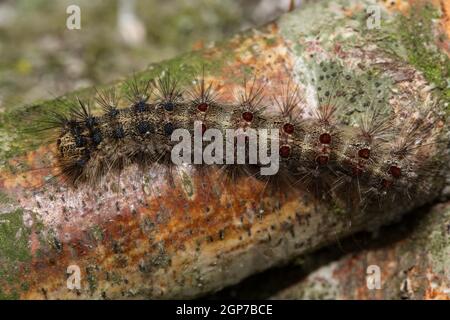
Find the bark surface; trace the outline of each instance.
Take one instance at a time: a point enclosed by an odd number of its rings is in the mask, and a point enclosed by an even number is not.
[[[441,179],[432,182],[433,190],[407,202],[397,203],[386,210],[349,216],[338,203],[316,203],[300,190],[264,189],[264,184],[249,178],[243,178],[233,183],[216,181],[214,174],[208,178],[193,175],[189,168],[180,170],[172,184],[153,171],[144,176],[136,167],[128,167],[119,179],[111,177],[110,188],[94,190],[88,186],[72,189],[56,184],[46,184],[53,158],[54,144],[43,141],[41,137],[27,137],[23,132],[31,123],[33,116],[58,107],[58,100],[33,104],[1,115],[0,122],[1,149],[0,154],[0,298],[49,299],[64,298],[190,298],[216,291],[240,281],[250,275],[284,263],[359,231],[376,229],[380,225],[397,220],[406,213],[437,198],[446,182]],[[188,82],[193,66],[205,63],[217,79],[229,78],[239,68],[252,67],[273,81],[284,81],[288,70],[300,75],[310,72],[310,55],[323,55],[341,60],[354,67],[384,73],[390,80],[395,93],[393,101],[431,95],[449,100],[448,80],[450,65],[448,56],[449,34],[448,5],[443,2],[403,1],[395,5],[378,2],[382,15],[380,28],[367,29],[367,8],[375,2],[342,0],[332,2],[318,1],[285,15],[267,26],[238,35],[213,47],[189,53],[172,60],[153,65],[136,76],[151,79],[167,67],[183,71],[176,73],[181,83]],[[81,270],[81,290],[67,289],[67,268],[74,265]],[[81,97],[92,97],[94,89],[75,93]],[[276,297],[288,297],[290,293],[281,293]]]

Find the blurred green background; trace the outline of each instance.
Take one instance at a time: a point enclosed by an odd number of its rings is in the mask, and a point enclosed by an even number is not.
[[[58,0],[0,0],[0,112],[40,99],[52,98],[76,89],[109,82],[120,77],[145,68],[150,63],[173,57],[177,54],[210,45],[216,41],[247,28],[267,22],[289,8],[290,0],[142,0]],[[69,15],[65,11],[69,5],[79,5],[81,12],[81,30],[69,30],[66,26],[66,20]]]

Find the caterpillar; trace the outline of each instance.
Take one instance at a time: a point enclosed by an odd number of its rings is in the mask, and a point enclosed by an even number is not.
[[[181,86],[170,70],[165,70],[158,78],[145,80],[134,78],[124,84],[128,92],[123,98],[113,89],[105,91],[97,90],[95,101],[72,100],[68,113],[53,112],[46,122],[52,128],[57,128],[56,155],[60,175],[67,184],[74,187],[81,184],[97,185],[109,172],[120,173],[127,165],[136,164],[144,171],[154,164],[171,168],[175,165],[170,155],[178,143],[172,138],[177,129],[182,129],[192,137],[189,145],[194,144],[195,133],[200,133],[201,146],[204,151],[213,139],[209,133],[212,128],[224,136],[229,129],[240,133],[232,137],[232,148],[227,150],[224,143],[218,145],[220,155],[213,164],[223,166],[225,175],[233,175],[237,171],[262,179],[292,188],[303,187],[319,198],[335,194],[343,196],[348,205],[360,207],[378,201],[381,205],[388,198],[391,202],[403,197],[411,197],[429,187],[420,181],[440,173],[438,159],[433,154],[438,153],[437,138],[445,124],[442,116],[435,111],[437,102],[429,98],[425,102],[408,103],[410,118],[395,117],[389,106],[389,82],[371,73],[359,75],[368,79],[369,86],[363,87],[362,82],[349,73],[337,61],[320,61],[311,80],[316,86],[314,105],[306,102],[307,88],[295,79],[295,75],[289,75],[287,83],[273,83],[268,79],[243,74],[242,86],[233,92],[233,99],[224,100],[220,84],[207,81],[204,70],[193,78],[189,86]],[[260,145],[251,146],[249,133],[254,132],[255,141],[266,141],[268,137],[261,135],[261,129],[275,130],[276,134],[267,144],[276,155],[279,168],[272,177],[258,174],[267,163],[249,161],[251,155],[264,153]],[[195,154],[184,151],[183,159],[199,169],[209,165],[195,162]],[[245,161],[237,161],[240,140]],[[93,103],[104,112],[98,115],[92,112]],[[348,117],[350,110],[360,115]],[[120,108],[121,100],[125,100],[125,106]],[[270,95],[271,91],[279,94]]]

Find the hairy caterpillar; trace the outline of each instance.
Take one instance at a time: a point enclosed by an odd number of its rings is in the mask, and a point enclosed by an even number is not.
[[[289,187],[304,187],[319,198],[335,193],[343,195],[351,206],[369,203],[375,199],[410,197],[428,187],[418,182],[423,178],[440,173],[435,158],[429,155],[435,147],[436,135],[444,125],[440,116],[433,111],[434,101],[427,101],[428,107],[409,105],[414,116],[407,119],[394,118],[386,106],[389,98],[387,86],[376,75],[364,74],[371,86],[363,88],[361,82],[350,75],[336,61],[323,61],[318,64],[314,81],[317,85],[316,98],[317,106],[310,106],[305,101],[306,89],[294,80],[284,84],[273,84],[269,79],[245,78],[242,87],[234,93],[235,99],[231,101],[222,99],[219,85],[206,81],[205,73],[193,80],[191,86],[182,87],[167,70],[158,78],[144,81],[135,79],[127,83],[126,107],[119,108],[119,95],[113,90],[97,92],[96,103],[103,108],[103,115],[94,115],[91,111],[91,102],[79,100],[72,101],[69,114],[54,113],[48,122],[59,130],[57,141],[57,157],[61,175],[72,187],[83,183],[95,185],[109,172],[119,172],[131,164],[137,164],[144,170],[154,164],[172,167],[171,150],[176,144],[171,137],[176,129],[185,129],[194,135],[195,125],[200,123],[202,136],[212,128],[224,133],[229,129],[240,130],[244,135],[252,129],[277,129],[276,145],[280,169],[275,177],[260,177],[255,170],[263,164],[223,164],[225,175],[237,170],[271,181],[284,176],[283,184]],[[345,118],[349,105],[360,105],[360,115],[349,120]],[[246,161],[251,152],[259,152],[258,147],[251,151],[249,140],[244,140]],[[266,96],[275,86],[279,95]],[[231,159],[236,159],[236,146],[233,146]],[[202,147],[208,145],[207,141],[202,141]]]

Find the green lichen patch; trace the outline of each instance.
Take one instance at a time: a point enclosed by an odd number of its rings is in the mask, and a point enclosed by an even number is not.
[[[384,49],[387,53],[392,54],[406,61],[420,71],[421,71],[428,82],[436,87],[436,93],[446,101],[450,103],[450,87],[449,83],[450,75],[450,58],[441,51],[436,44],[444,35],[437,36],[438,28],[438,21],[441,14],[438,9],[430,4],[416,5],[411,8],[409,15],[404,15],[398,14],[388,19],[384,20],[380,29],[375,29],[370,32],[370,39],[378,39],[377,43],[380,48]]]
[[[450,209],[447,209],[438,219],[440,228],[436,228],[436,223],[432,221],[427,221],[427,227],[423,227],[428,231],[423,235],[428,235],[427,240],[427,247],[429,248],[428,252],[433,263],[433,271],[437,273],[441,273],[450,272],[449,268],[450,264],[450,240],[449,236],[450,218]]]
[[[418,10],[412,10],[410,16],[406,17],[402,16],[399,20],[399,24],[404,27],[398,29],[401,41],[407,50],[408,54],[408,61],[422,72],[427,80],[431,83],[435,84],[442,93],[443,98],[450,102],[450,89],[448,82],[450,75],[450,59],[444,54],[439,52],[438,48],[434,44],[435,40],[433,20],[439,17],[438,11],[430,5],[426,5]]]
[[[92,296],[98,287],[98,279],[97,275],[99,270],[98,266],[94,265],[90,265],[86,267],[87,282],[88,284],[89,292]]]
[[[100,242],[105,238],[104,230],[99,226],[98,225],[94,225],[90,230],[90,234],[95,241]]]
[[[23,215],[21,209],[10,213],[0,214],[0,299],[17,298],[20,290],[18,279],[21,272],[24,272],[21,269],[24,263],[30,261],[31,257],[29,246],[29,242],[30,230],[23,223]]]
[[[425,212],[418,212],[418,214],[407,227],[412,230],[411,235],[408,235],[408,240],[403,243],[399,246],[399,256],[401,256],[403,261],[415,261],[423,270],[428,269],[435,274],[441,276],[449,276],[450,254],[450,240],[449,236],[450,224],[450,209],[448,205],[437,205],[430,212],[424,207]]]
[[[313,74],[312,82],[316,89],[318,102],[320,105],[329,104],[336,105],[339,109],[339,118],[342,123],[353,125],[357,124],[369,109],[377,110],[381,114],[389,115],[388,101],[390,97],[390,89],[392,85],[392,81],[377,70],[347,70],[340,64],[339,60],[333,60],[317,62],[313,58],[308,65]]]
[[[367,14],[366,9],[373,4],[369,1],[357,1],[361,8],[356,10],[355,1],[347,0],[334,1],[332,5],[320,2],[307,5],[303,10],[294,12],[283,17],[279,23],[281,35],[293,42],[293,48],[305,64],[311,60],[305,50],[305,42],[312,41],[333,55],[336,43],[344,53],[357,48],[364,48],[371,44],[377,44],[379,54],[390,56],[396,61],[405,62],[422,72],[427,81],[435,87],[435,93],[445,101],[450,102],[450,60],[448,56],[436,45],[446,35],[438,34],[438,23],[441,14],[437,8],[430,4],[417,4],[412,7],[409,15],[389,12],[381,10],[380,27],[367,28]],[[351,17],[341,14],[349,9],[352,13]],[[382,66],[376,67],[379,71],[383,71]],[[312,20],[318,22],[313,24],[307,22]],[[324,6],[329,6],[326,10],[322,10]]]
[[[192,197],[194,194],[194,186],[192,181],[188,174],[186,172],[182,172],[182,176],[181,174],[182,180],[182,186],[188,197]]]
[[[312,39],[319,39],[323,40],[323,37],[331,36],[334,32],[331,32],[345,19],[344,8],[350,5],[353,1],[341,0],[332,2],[322,1],[313,1],[308,3],[300,10],[295,11],[289,14],[284,15],[280,20],[278,24],[279,25],[281,34],[287,39],[291,40],[293,43],[297,43],[301,39],[305,37]],[[314,24],[310,22],[314,20]]]

